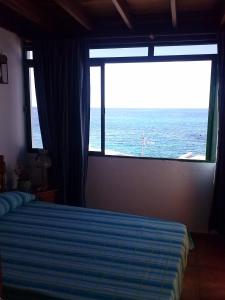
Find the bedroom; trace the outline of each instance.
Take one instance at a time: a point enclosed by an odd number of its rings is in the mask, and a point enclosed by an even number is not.
[[[151,216],[171,220],[178,221],[187,225],[190,231],[203,232],[207,231],[213,192],[213,183],[215,168],[215,162],[202,162],[148,159],[90,156],[87,181],[87,207],[132,213],[145,216]],[[30,14],[25,1],[8,1],[9,5],[1,5],[1,25],[5,29],[1,29],[0,42],[0,47],[8,57],[9,85],[0,85],[1,113],[0,124],[1,138],[0,151],[6,157],[9,186],[13,186],[13,173],[18,157],[23,157],[27,150],[26,145],[25,123],[23,110],[24,96],[21,39],[17,36],[5,30],[7,29],[16,33],[27,40],[44,34],[36,16],[43,8],[34,1],[33,5],[39,6],[37,12]],[[155,12],[153,20],[157,19],[159,14],[163,24],[148,24],[142,25],[138,23],[139,16],[135,18],[135,8],[130,4],[135,25],[134,34],[141,35],[149,34],[150,31],[163,33],[155,38],[162,39],[164,35],[172,34],[174,39],[179,37],[182,41],[182,30],[185,35],[183,39],[190,39],[188,33],[197,35],[200,40],[207,38],[215,41],[215,34],[219,29],[219,24],[222,19],[220,1],[199,1],[199,4],[193,4],[193,12],[186,15],[178,1],[179,9],[177,15],[177,27],[173,27],[169,1],[160,1],[160,7],[156,8],[153,0],[151,6],[139,7],[139,14],[142,12],[148,15],[150,8]],[[54,18],[58,14],[59,20],[64,20],[64,28],[57,23],[55,35],[63,35],[76,29],[79,33],[90,34],[61,8],[55,6]],[[120,35],[132,35],[133,31],[127,28],[111,1],[105,1],[105,14],[110,7],[112,23],[107,26],[111,27],[114,23],[115,29],[107,29],[112,35],[119,30]],[[43,17],[41,22],[43,27],[48,20]],[[148,21],[146,17],[142,19],[143,23]],[[184,10],[188,8],[188,4],[184,5]],[[105,20],[99,18],[99,23]],[[99,10],[95,8],[95,14]],[[182,20],[183,14],[186,19]],[[151,201],[148,200],[151,194]]]

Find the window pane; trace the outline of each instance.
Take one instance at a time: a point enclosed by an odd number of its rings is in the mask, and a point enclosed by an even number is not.
[[[100,49],[90,49],[89,52],[89,57],[92,58],[97,58],[116,57],[133,57],[137,56],[139,57],[148,56],[148,47],[135,47],[131,48],[114,48],[108,49],[110,48]]]
[[[26,51],[26,57],[27,59],[31,59],[32,61],[33,57],[33,51]]]
[[[207,54],[217,54],[217,45],[215,44],[208,44],[206,45],[193,45],[173,46],[155,46],[154,49],[154,56],[158,56],[177,55],[188,55]]]
[[[173,158],[173,159],[180,158],[205,160],[206,151],[208,115],[211,74],[211,61],[184,61],[182,62],[159,62],[137,63],[126,63],[106,64],[105,75],[105,121],[106,125],[105,134],[105,142],[106,154],[112,154],[142,157]]]
[[[34,74],[34,70],[33,68],[29,68],[29,84],[30,98],[31,118],[31,123],[32,143],[32,148],[43,148],[42,140],[40,130],[39,120],[37,108],[37,104],[35,87]]]
[[[101,69],[98,65],[97,67],[91,67],[90,70],[90,130],[89,147],[89,151],[101,151]]]

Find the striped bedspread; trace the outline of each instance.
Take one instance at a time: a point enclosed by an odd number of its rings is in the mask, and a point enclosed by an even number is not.
[[[33,291],[43,295],[51,296],[55,299],[90,300],[147,300],[151,299],[158,300],[166,300],[179,299],[181,291],[182,277],[186,262],[188,247],[188,240],[185,226],[177,223],[163,221],[156,219],[112,212],[50,204],[34,200],[17,207],[0,217],[0,249],[2,258],[3,284],[8,287]]]

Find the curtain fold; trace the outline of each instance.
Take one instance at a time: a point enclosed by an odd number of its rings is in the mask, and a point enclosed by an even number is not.
[[[44,149],[48,150],[52,159],[52,176],[54,185],[60,189],[62,202],[70,205],[85,206],[85,183],[86,179],[88,155],[89,133],[90,106],[89,101],[89,69],[87,66],[87,50],[83,41],[72,39],[74,40],[47,40],[34,42],[34,67],[35,83],[40,126]]]
[[[225,28],[223,27],[219,33],[218,44],[218,57],[219,79],[218,101],[219,123],[218,138],[217,159],[215,179],[214,195],[211,213],[210,219],[209,228],[218,232],[218,233],[225,234]]]

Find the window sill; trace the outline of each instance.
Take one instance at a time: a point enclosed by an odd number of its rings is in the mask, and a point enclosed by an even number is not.
[[[104,154],[100,152],[92,152],[90,150],[88,156],[93,157],[100,157],[113,158],[117,158],[134,159],[149,160],[153,160],[170,161],[184,162],[188,162],[207,163],[216,163],[216,161],[210,160],[206,160],[188,159],[171,158],[167,158],[149,157],[144,157],[130,156],[114,155]]]

